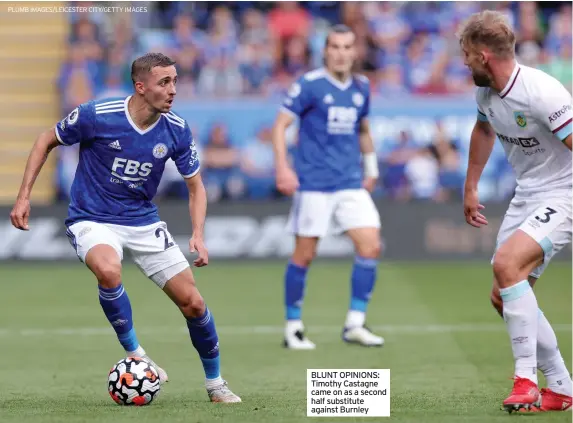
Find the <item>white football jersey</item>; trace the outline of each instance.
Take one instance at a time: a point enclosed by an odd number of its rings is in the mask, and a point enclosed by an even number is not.
[[[476,96],[478,107],[478,120],[487,121],[491,124],[504,148],[508,159],[516,174],[517,181],[516,196],[529,196],[542,193],[572,189],[572,154],[562,141],[572,133],[572,121],[573,115],[571,95],[559,81],[542,71],[517,64],[505,88],[499,93],[490,88],[478,88]]]

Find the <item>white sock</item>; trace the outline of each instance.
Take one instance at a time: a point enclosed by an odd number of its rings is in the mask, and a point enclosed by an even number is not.
[[[132,351],[126,351],[128,357],[139,357],[141,358],[145,356],[146,354],[145,350],[141,346],[138,346],[136,350]]]
[[[500,289],[500,293],[503,301],[503,310],[504,318],[510,337],[515,363],[515,376],[529,379],[536,384],[538,383],[537,374],[537,354],[538,308],[537,301],[528,281],[524,280],[508,288]]]
[[[299,330],[302,331],[304,330],[304,326],[302,322],[302,320],[287,320],[286,323],[285,331],[287,335],[292,335]]]
[[[541,310],[538,310],[538,317],[537,354],[538,367],[542,372],[546,379],[548,388],[557,393],[565,395],[572,396],[573,392],[572,380],[559,350],[555,333],[547,319]]]
[[[362,327],[364,325],[365,321],[365,313],[360,311],[354,310],[349,310],[347,314],[345,325],[346,328]]]
[[[224,382],[221,376],[218,377],[214,379],[205,379],[205,384],[207,389],[211,389],[221,385]]]

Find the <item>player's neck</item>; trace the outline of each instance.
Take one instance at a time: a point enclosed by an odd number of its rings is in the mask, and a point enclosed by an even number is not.
[[[325,68],[327,73],[334,79],[342,83],[346,83],[349,79],[351,75],[350,73],[345,73],[335,72],[326,68]]]
[[[132,120],[141,130],[145,130],[156,122],[160,117],[160,113],[150,110],[148,104],[142,99],[136,96],[132,96],[128,103],[128,112]]]
[[[492,89],[499,93],[503,91],[506,87],[509,82],[514,71],[518,64],[515,59],[509,59],[509,60],[498,63],[494,72],[493,80],[491,86]]]

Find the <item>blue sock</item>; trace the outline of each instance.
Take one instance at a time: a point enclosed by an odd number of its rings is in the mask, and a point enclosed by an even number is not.
[[[220,375],[220,368],[219,345],[214,319],[207,306],[204,314],[197,318],[187,318],[187,324],[192,343],[199,355],[202,362],[206,377],[206,379],[217,379]]]
[[[137,339],[133,325],[131,305],[127,293],[121,283],[118,287],[109,289],[99,286],[99,300],[102,308],[108,320],[114,329],[121,344],[126,352],[134,351],[139,347],[139,343]]]
[[[304,293],[306,280],[307,268],[298,266],[289,261],[285,274],[285,294],[286,320],[301,320],[301,309]]]
[[[354,262],[351,279],[351,293],[350,310],[365,312],[373,290],[376,281],[377,261],[376,259],[365,258],[360,256],[356,256]]]

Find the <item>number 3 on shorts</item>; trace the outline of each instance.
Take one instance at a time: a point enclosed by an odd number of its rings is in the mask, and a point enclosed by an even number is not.
[[[542,218],[536,215],[535,218],[538,221],[542,223],[547,223],[551,220],[550,216],[557,213],[557,211],[550,207],[545,207],[544,217]]]
[[[160,227],[156,229],[155,234],[156,238],[160,238],[162,233],[163,235],[165,244],[164,245],[164,250],[168,250],[167,249],[172,247],[176,244],[173,243],[175,242],[169,241],[169,237],[167,232],[164,228]]]

